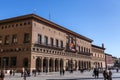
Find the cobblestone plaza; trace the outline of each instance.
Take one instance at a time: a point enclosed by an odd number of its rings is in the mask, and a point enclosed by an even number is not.
[[[36,76],[35,78],[32,74],[31,77],[27,77],[27,80],[103,80],[103,76],[101,72],[98,79],[95,79],[92,75],[92,73],[93,71],[88,72],[90,71],[86,71],[82,73],[78,71],[76,71],[72,73],[66,72],[65,75],[60,75],[60,73],[58,72],[50,72],[46,74],[47,73],[41,73],[40,75],[36,75]],[[23,76],[22,78],[21,75],[18,73],[17,72],[15,76],[11,76],[10,78],[9,74],[6,75],[5,80],[23,80]],[[112,74],[113,80],[120,80],[120,73],[118,72],[117,74],[115,70],[112,70],[113,76]]]

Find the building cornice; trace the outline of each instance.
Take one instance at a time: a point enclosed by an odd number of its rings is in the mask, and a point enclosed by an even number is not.
[[[103,47],[102,47],[95,45],[92,44],[92,47],[98,48],[104,50],[106,49]]]
[[[49,25],[54,26],[54,28],[56,28],[68,33],[69,34],[71,34],[77,37],[82,39],[91,43],[93,40],[86,37],[75,32],[61,26],[55,23],[41,17],[37,15],[33,14],[27,14],[29,15],[25,15],[11,18],[2,20],[0,20],[0,24],[8,23],[21,20],[32,19],[37,21],[41,21],[41,22],[46,24]]]

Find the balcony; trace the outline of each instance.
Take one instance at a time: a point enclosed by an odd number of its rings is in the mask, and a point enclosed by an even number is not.
[[[79,54],[90,56],[91,56],[91,53],[85,52],[76,52]]]
[[[58,48],[56,45],[52,45],[48,44],[47,45],[43,43],[39,44],[41,43],[35,43],[34,46],[37,47],[41,47],[50,49],[61,50],[61,51],[65,49],[63,46],[62,48],[58,46]]]
[[[76,52],[78,51],[74,50],[76,51],[70,49],[66,49],[65,52],[77,53]]]

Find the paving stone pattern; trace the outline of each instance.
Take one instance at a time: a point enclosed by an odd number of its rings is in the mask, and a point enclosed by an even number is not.
[[[101,74],[100,72],[99,79],[95,79],[92,75],[92,72],[94,71],[86,71],[82,73],[79,71],[74,71],[73,73],[67,72],[66,71],[64,75],[60,75],[60,73],[58,72],[50,72],[46,74],[47,73],[41,73],[40,75],[36,75],[36,77],[33,76],[35,75],[31,75],[29,78],[28,76],[26,80],[103,80],[102,72]],[[9,74],[6,74],[5,79],[6,80],[24,80],[23,77],[22,78],[20,73],[16,73],[15,76],[9,76]],[[117,73],[115,70],[112,70],[113,76],[112,74],[113,80],[120,80],[120,72]]]

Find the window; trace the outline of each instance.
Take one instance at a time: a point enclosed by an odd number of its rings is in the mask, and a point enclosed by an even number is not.
[[[10,28],[12,26],[10,25],[7,27]]]
[[[13,27],[14,27],[14,23],[13,25],[10,26]]]
[[[38,44],[41,44],[42,38],[42,37],[39,33],[38,35]]]
[[[29,33],[25,33],[24,36],[24,43],[29,43],[30,41],[30,37]]]
[[[20,23],[20,26],[22,26],[22,23]]]
[[[3,29],[4,29],[3,25],[2,28]]]
[[[24,25],[26,25],[26,22],[24,22]]]
[[[88,49],[89,54],[90,53],[90,49]]]
[[[50,38],[50,46],[53,46],[53,38]]]
[[[5,36],[5,45],[8,45],[9,43],[9,35]]]
[[[63,41],[60,41],[60,48],[63,48]]]
[[[12,37],[12,43],[17,43],[17,35],[15,33]]]
[[[85,46],[84,48],[84,52],[86,52]]]
[[[81,51],[83,52],[83,47],[81,47]]]
[[[31,24],[31,22],[28,22],[28,24]]]
[[[16,24],[16,28],[18,25],[19,24]]]
[[[56,41],[56,47],[58,47],[59,43],[57,38]]]
[[[78,46],[78,50],[80,53],[80,46]]]
[[[2,43],[2,36],[0,36],[0,46]]]
[[[23,67],[26,67],[24,68],[28,67],[28,58],[24,58],[23,61]]]
[[[2,62],[3,60],[2,64],[3,63],[2,67],[6,67],[4,68],[8,67],[9,63],[9,58],[7,57],[3,57],[3,58]]]
[[[44,38],[44,45],[47,45],[48,43],[48,37],[46,35]]]
[[[15,67],[17,62],[17,61],[16,57],[11,57],[10,65],[11,67]]]

